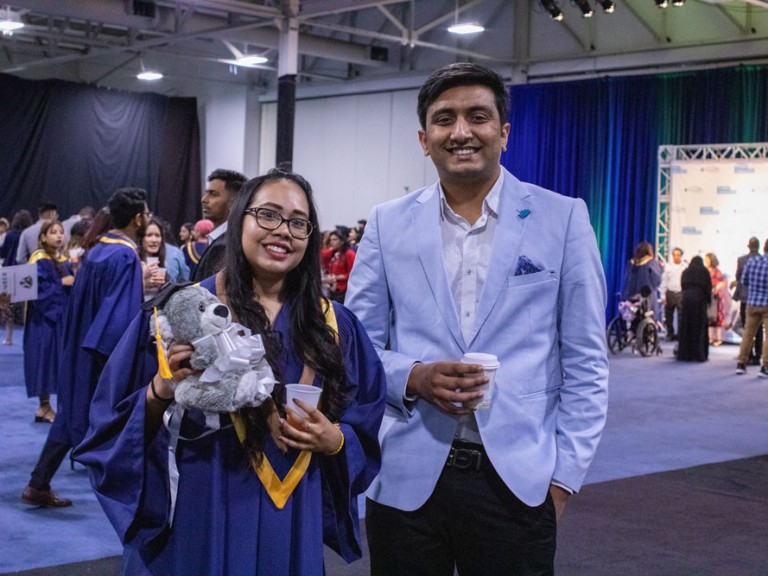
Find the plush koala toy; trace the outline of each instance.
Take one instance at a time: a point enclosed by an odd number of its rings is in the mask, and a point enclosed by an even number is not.
[[[175,390],[175,402],[183,408],[196,408],[208,413],[222,413],[235,411],[246,406],[255,407],[260,405],[270,397],[275,383],[272,371],[264,356],[264,348],[260,336],[251,334],[250,330],[233,322],[229,308],[206,289],[196,285],[190,285],[174,291],[157,310],[157,322],[153,319],[150,323],[153,336],[159,331],[164,351],[173,343],[188,343],[195,347],[190,359],[191,367],[197,372],[178,383]]]

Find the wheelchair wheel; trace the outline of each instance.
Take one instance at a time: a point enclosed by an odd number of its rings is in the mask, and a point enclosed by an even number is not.
[[[619,354],[627,345],[629,336],[625,321],[619,316],[615,316],[610,322],[606,330],[606,337],[609,350],[613,354]]]
[[[650,356],[657,350],[658,344],[658,329],[654,321],[647,318],[642,320],[637,329],[636,334],[636,347],[639,353],[643,356]]]

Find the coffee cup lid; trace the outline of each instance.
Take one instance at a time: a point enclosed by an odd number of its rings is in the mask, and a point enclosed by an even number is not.
[[[500,366],[498,359],[495,355],[486,353],[465,353],[461,361],[464,363],[481,365],[485,368],[490,368],[494,369]]]

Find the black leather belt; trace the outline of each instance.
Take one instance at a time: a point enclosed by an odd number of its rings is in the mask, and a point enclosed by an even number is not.
[[[445,466],[463,470],[472,470],[479,471],[483,462],[487,457],[483,445],[461,442],[454,442],[450,450]]]

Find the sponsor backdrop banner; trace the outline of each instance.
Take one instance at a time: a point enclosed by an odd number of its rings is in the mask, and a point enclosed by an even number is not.
[[[669,248],[679,247],[684,250],[684,258],[689,261],[694,256],[713,252],[720,262],[720,270],[731,279],[735,276],[736,258],[748,252],[747,243],[750,237],[755,236],[760,239],[761,249],[768,233],[768,160],[746,160],[674,161],[671,167],[671,202]]]

